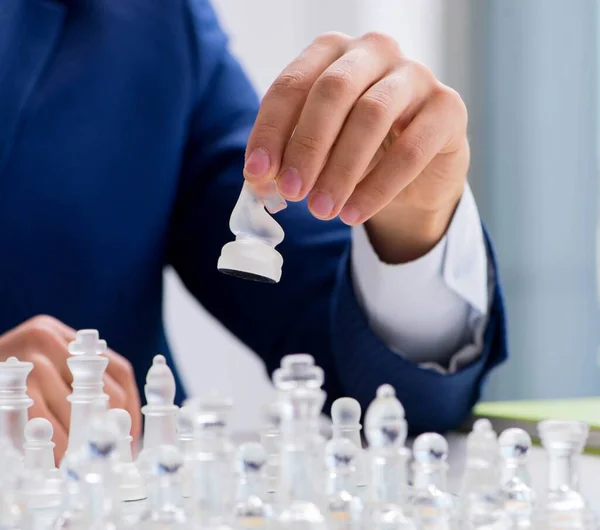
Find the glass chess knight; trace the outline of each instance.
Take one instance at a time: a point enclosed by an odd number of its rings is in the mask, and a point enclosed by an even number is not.
[[[284,232],[281,226],[266,212],[265,205],[271,205],[271,211],[279,210],[277,196],[273,195],[261,197],[245,182],[231,216],[230,221],[230,229],[236,237],[235,241],[226,244],[223,248],[217,266],[221,272],[242,278],[271,283],[279,282],[282,272],[283,259],[281,255],[275,248],[284,238]]]

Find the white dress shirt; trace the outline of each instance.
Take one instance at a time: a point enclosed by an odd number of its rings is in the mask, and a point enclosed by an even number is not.
[[[485,241],[478,210],[471,189],[467,185],[445,236],[428,254],[412,262],[398,265],[383,263],[374,250],[363,226],[354,227],[351,261],[354,286],[359,303],[367,316],[372,329],[388,347],[411,362],[446,373],[453,373],[480,355],[489,309],[490,291],[493,286]]]

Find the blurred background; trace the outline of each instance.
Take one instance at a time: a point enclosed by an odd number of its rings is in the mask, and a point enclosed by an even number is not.
[[[279,73],[317,34],[334,29],[356,36],[375,29],[395,36],[406,54],[428,65],[442,81],[460,91],[470,111],[470,133],[473,156],[470,180],[484,222],[493,239],[507,303],[511,360],[491,377],[484,396],[486,400],[600,395],[598,279],[598,150],[600,43],[600,11],[595,0],[344,0],[212,0],[231,39],[231,46],[261,95]],[[184,290],[175,275],[167,271],[166,313],[169,337],[191,393],[217,388],[235,399],[234,429],[256,429],[260,406],[272,399],[273,392],[258,358],[212,320]]]

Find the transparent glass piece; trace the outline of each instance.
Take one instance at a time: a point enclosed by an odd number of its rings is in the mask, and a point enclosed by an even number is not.
[[[155,460],[152,465],[149,489],[149,507],[135,526],[141,530],[183,530],[189,528],[189,520],[183,507],[179,487],[178,474],[182,468],[184,460],[178,448],[166,445],[157,448],[155,452]]]
[[[0,530],[20,530],[22,521],[22,510],[16,494],[19,487],[23,471],[21,455],[16,449],[8,438],[0,438],[0,468],[2,471],[0,474]]]
[[[181,482],[182,496],[189,499],[192,495],[196,448],[196,442],[194,432],[194,419],[192,407],[184,406],[179,411],[177,419],[177,428],[178,446],[184,459],[183,467],[179,473]]]
[[[418,524],[419,528],[428,529],[450,530],[455,528],[457,509],[455,498],[448,492],[447,481],[448,465],[447,461],[448,455],[448,444],[444,437],[436,433],[425,433],[416,438],[413,447],[414,462],[413,495],[412,501],[413,517]]]
[[[363,490],[360,495],[364,498],[367,481],[367,470],[365,457],[362,447],[362,441],[361,434],[362,426],[360,422],[362,412],[361,407],[358,401],[352,398],[343,397],[336,400],[332,405],[331,411],[332,423],[332,434],[334,439],[341,438],[347,439],[356,445],[358,452],[355,458],[356,473],[354,475],[357,487]]]
[[[499,471],[499,450],[498,439],[490,421],[486,419],[478,419],[474,424],[471,433],[467,436],[466,465],[460,490],[461,518],[473,529],[501,529],[510,527],[510,520],[503,513],[498,491],[500,478]]]
[[[283,258],[274,248],[284,240],[284,230],[265,209],[264,201],[252,190],[248,184],[244,183],[239,197],[230,218],[230,230],[235,236],[235,241],[226,244],[223,248],[217,266],[220,271],[243,278],[266,282],[276,282],[280,281]],[[282,209],[272,204],[274,210]]]
[[[360,454],[360,448],[351,440],[344,438],[334,438],[326,444],[326,461],[328,472],[326,495],[326,512],[330,530],[360,530],[364,514],[363,503],[358,491],[356,475],[357,471],[356,463]]]
[[[536,504],[536,497],[532,487],[528,467],[528,458],[531,447],[531,438],[524,430],[516,428],[506,429],[500,436],[499,441],[501,462],[500,469],[500,500],[503,510],[510,519],[514,528],[533,528],[533,514]]]
[[[79,330],[76,335],[76,339],[69,344],[68,348],[71,355],[67,360],[68,367],[72,375],[72,394],[67,398],[71,405],[69,436],[67,452],[76,451],[87,442],[87,427],[92,415],[92,410],[96,402],[103,401],[108,404],[108,395],[104,393],[104,376],[109,360],[104,354],[107,350],[107,343],[99,338],[98,330]]]
[[[192,493],[191,508],[191,517],[195,528],[229,528],[232,511],[233,497],[233,463],[231,447],[225,446],[223,433],[226,429],[226,423],[222,412],[219,407],[215,408],[215,402],[212,402],[212,410],[208,410],[206,400],[194,398],[188,402],[186,406],[190,406],[194,413],[196,448],[196,454],[194,470],[194,489]]]
[[[33,400],[27,395],[27,379],[34,366],[32,362],[21,362],[15,357],[10,357],[5,361],[0,363],[0,438],[7,438],[15,450],[22,454],[24,442],[24,431],[28,418],[28,408],[33,404]]]
[[[237,470],[239,475],[236,493],[236,504],[234,509],[235,525],[238,529],[268,528],[273,516],[273,509],[268,501],[266,468],[267,462],[267,452],[260,443],[245,443],[239,447],[236,457]]]
[[[323,404],[323,393],[320,389],[301,385],[282,393],[282,431],[281,460],[278,498],[279,512],[275,527],[282,530],[323,530],[327,528],[325,517],[321,509],[323,498],[323,485],[325,477],[324,454],[324,445],[317,444],[319,415]]]
[[[396,397],[394,388],[389,385],[382,385],[378,390],[375,398],[366,411],[365,424],[365,432],[369,446],[371,487],[369,507],[365,517],[365,528],[376,530],[411,530],[417,528],[405,509],[407,493],[407,467],[410,453],[404,445],[407,437],[407,427],[404,408]]]
[[[583,530],[599,528],[597,518],[584,497],[579,491],[579,478],[578,469],[579,459],[583,451],[590,430],[586,423],[575,421],[547,420],[541,422],[538,426],[539,436],[547,455],[548,483],[546,498],[544,504],[536,514],[536,524],[548,530],[562,529]]]
[[[277,501],[276,497],[277,489],[277,485],[280,473],[281,441],[282,405],[280,401],[276,401],[267,405],[263,411],[263,424],[260,430],[260,440],[267,453],[267,462],[266,467],[268,500],[272,505],[276,505]]]

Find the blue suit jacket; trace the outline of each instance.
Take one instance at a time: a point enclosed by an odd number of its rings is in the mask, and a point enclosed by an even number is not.
[[[74,328],[97,328],[113,348],[133,361],[140,386],[154,354],[162,352],[169,356],[163,325],[163,268],[173,266],[191,292],[224,325],[260,355],[271,372],[286,353],[310,352],[325,370],[329,401],[343,395],[355,396],[365,408],[381,383],[391,383],[405,406],[412,432],[455,428],[477,400],[486,373],[506,357],[504,316],[500,289],[496,286],[483,355],[460,373],[446,376],[416,367],[388,349],[369,328],[353,294],[349,267],[350,230],[340,222],[317,222],[300,203],[277,215],[287,235],[280,249],[285,261],[282,283],[275,285],[258,284],[224,276],[215,268],[221,247],[232,238],[227,223],[240,190],[245,145],[258,108],[258,100],[241,68],[228,52],[226,39],[207,0],[2,0],[0,19],[0,331],[4,331],[37,314],[51,314]],[[205,347],[199,335],[198,348]],[[180,383],[179,402],[184,394]]]

